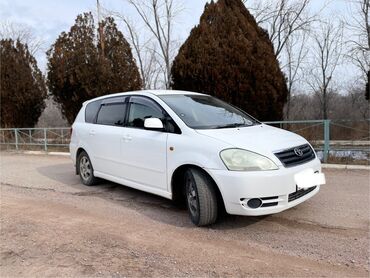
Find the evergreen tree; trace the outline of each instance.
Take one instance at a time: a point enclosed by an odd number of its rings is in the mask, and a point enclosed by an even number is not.
[[[0,74],[1,126],[2,128],[19,127],[33,127],[37,122],[45,106],[44,100],[45,100],[47,93],[44,77],[38,67],[35,58],[31,55],[27,46],[19,41],[14,42],[12,39],[4,39],[0,41]]]
[[[98,25],[101,31],[102,29],[102,35],[98,34],[98,51],[100,59],[100,63],[101,77],[100,82],[101,90],[105,91],[106,93],[122,91],[123,81],[124,80],[124,91],[136,90],[141,88],[141,81],[138,69],[132,55],[130,46],[123,36],[123,34],[118,30],[113,18],[108,18]]]
[[[284,76],[280,69],[279,64],[273,50],[273,46],[266,32],[257,25],[255,20],[245,7],[241,0],[219,0],[216,4],[212,1],[206,4],[198,26],[192,29],[189,37],[181,47],[172,67],[172,85],[173,89],[189,90],[213,95],[242,108],[254,116],[262,120],[280,120],[283,115],[283,108],[287,95],[287,89]]]
[[[141,79],[129,45],[117,27],[112,18],[107,18],[99,23],[99,32],[96,32],[93,17],[91,13],[86,13],[78,16],[75,23],[68,33],[63,32],[58,38],[47,53],[48,59],[48,83],[49,89],[57,102],[61,104],[62,111],[69,123],[73,122],[84,101],[98,96],[125,91],[136,90],[141,88]]]

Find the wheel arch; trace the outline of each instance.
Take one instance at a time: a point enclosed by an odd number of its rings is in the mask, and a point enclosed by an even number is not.
[[[197,169],[201,171],[206,174],[208,178],[212,181],[217,197],[217,202],[219,206],[219,208],[225,211],[225,206],[222,194],[219,188],[219,187],[211,175],[204,168],[194,164],[185,164],[178,166],[174,171],[171,177],[171,186],[172,200],[177,203],[181,204],[185,204],[185,194],[184,179],[183,179],[185,171],[188,169],[193,168]]]
[[[79,167],[77,167],[78,163],[78,162],[77,160],[81,152],[83,152],[83,151],[87,153],[85,149],[81,147],[79,147],[76,152],[76,158],[75,156],[76,160],[76,165],[75,169],[76,175],[79,175]]]

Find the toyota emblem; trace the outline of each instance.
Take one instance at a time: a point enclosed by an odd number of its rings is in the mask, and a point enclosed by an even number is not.
[[[295,154],[300,157],[303,155],[303,151],[301,149],[297,148],[295,148],[294,151]]]

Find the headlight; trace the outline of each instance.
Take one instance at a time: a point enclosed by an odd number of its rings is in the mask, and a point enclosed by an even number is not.
[[[256,153],[240,149],[228,149],[221,151],[220,155],[222,160],[228,169],[232,171],[258,171],[273,170],[277,170],[278,168],[276,164],[268,158],[264,156],[260,155]]]

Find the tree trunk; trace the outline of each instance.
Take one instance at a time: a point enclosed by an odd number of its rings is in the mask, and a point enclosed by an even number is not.
[[[324,89],[323,94],[323,119],[326,120],[328,119],[327,110],[327,93],[326,89]]]

